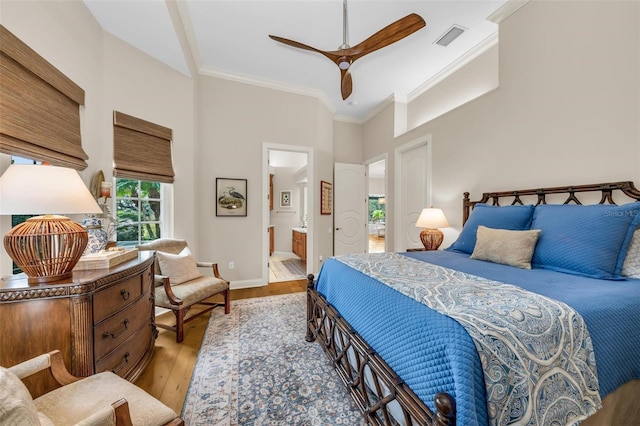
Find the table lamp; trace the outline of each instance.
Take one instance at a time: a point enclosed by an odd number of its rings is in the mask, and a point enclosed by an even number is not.
[[[28,283],[33,284],[51,282],[71,277],[73,269],[85,249],[88,239],[87,231],[79,224],[60,214],[103,213],[76,170],[68,168],[45,165],[11,165],[0,178],[0,214],[5,215],[30,214],[42,215],[33,217],[11,229],[4,237],[4,246],[7,253],[28,277]]]
[[[424,228],[420,234],[420,238],[426,250],[437,250],[444,238],[444,233],[437,228],[441,228],[450,227],[442,210],[437,208],[425,208],[422,211],[416,223],[416,227]]]

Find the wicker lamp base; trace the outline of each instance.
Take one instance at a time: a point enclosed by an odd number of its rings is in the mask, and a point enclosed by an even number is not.
[[[28,283],[33,284],[51,282],[70,277],[73,269],[83,252],[88,242],[87,231],[79,224],[64,216],[50,215],[32,217],[11,229],[4,237],[4,246],[7,253],[28,277]]]
[[[420,238],[426,250],[437,250],[443,241],[444,237],[443,232],[438,229],[430,229],[424,228],[420,234]]]

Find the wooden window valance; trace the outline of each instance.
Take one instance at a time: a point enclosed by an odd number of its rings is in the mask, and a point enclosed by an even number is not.
[[[10,155],[15,155],[81,170],[86,168],[88,156],[82,148],[80,126],[80,106],[84,104],[84,90],[78,86],[3,26],[0,24],[0,151]]]
[[[172,130],[168,128],[119,112],[114,110],[114,177],[168,183],[172,183],[174,179],[171,150]]]

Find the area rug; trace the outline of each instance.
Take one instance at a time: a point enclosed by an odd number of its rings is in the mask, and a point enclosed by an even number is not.
[[[306,266],[304,262],[297,258],[289,258],[291,259],[274,260],[270,260],[270,268],[277,281],[292,280],[306,278]]]
[[[363,425],[363,419],[318,343],[305,342],[306,294],[302,293],[232,301],[231,314],[225,315],[222,310],[214,310],[204,336],[182,412],[186,425]]]

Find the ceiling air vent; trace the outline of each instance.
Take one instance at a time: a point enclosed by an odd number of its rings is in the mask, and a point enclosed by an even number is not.
[[[466,30],[460,26],[454,25],[442,36],[434,43],[443,46],[447,46]]]

